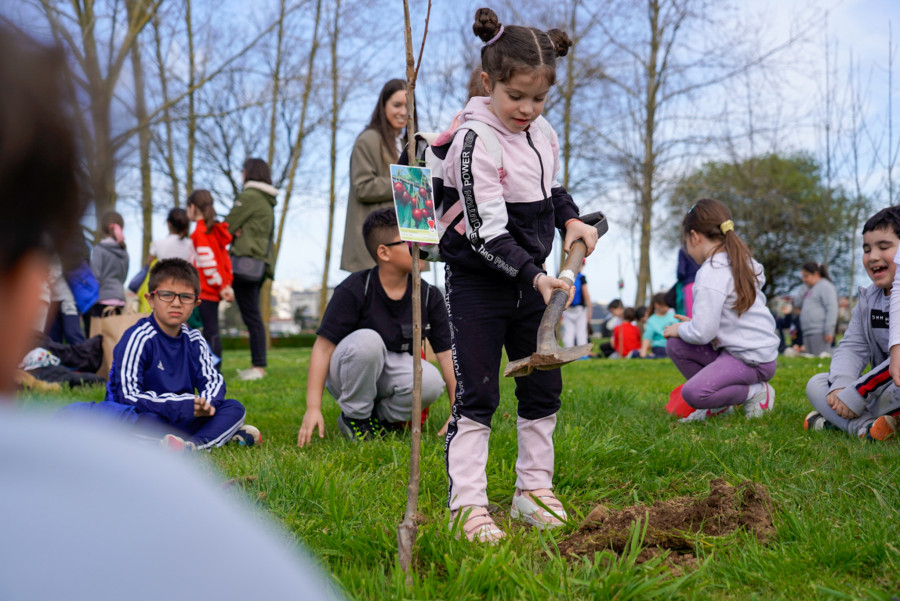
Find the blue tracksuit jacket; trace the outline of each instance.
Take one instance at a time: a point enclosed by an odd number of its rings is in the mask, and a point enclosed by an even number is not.
[[[216,370],[208,346],[200,332],[182,324],[179,336],[172,337],[163,332],[152,315],[142,319],[126,331],[115,348],[107,389],[106,399],[135,407],[137,413],[151,413],[176,426],[190,424],[194,419],[194,397],[199,396],[214,402],[224,400],[226,387],[222,375]]]

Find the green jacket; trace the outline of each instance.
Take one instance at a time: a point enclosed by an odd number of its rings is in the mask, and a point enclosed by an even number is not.
[[[375,263],[366,249],[362,234],[362,226],[368,215],[378,209],[393,206],[393,202],[389,164],[393,161],[384,150],[380,135],[375,129],[367,129],[356,139],[350,159],[350,188],[347,209],[341,260],[341,270],[353,272],[374,267]]]
[[[234,237],[230,250],[231,255],[246,256],[266,261],[271,267],[272,251],[270,244],[274,229],[274,209],[278,190],[271,185],[256,181],[246,181],[243,189],[236,199],[232,208],[226,219],[229,231]]]

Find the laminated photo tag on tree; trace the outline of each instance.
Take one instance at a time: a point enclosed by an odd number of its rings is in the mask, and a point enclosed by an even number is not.
[[[435,212],[431,173],[429,168],[391,164],[390,168],[395,209],[402,240],[427,244],[437,244],[439,240]]]

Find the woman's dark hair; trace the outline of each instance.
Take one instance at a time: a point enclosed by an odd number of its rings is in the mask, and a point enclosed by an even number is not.
[[[727,207],[719,201],[707,198],[698,200],[684,218],[682,226],[682,240],[686,239],[692,230],[717,243],[714,253],[723,248],[730,260],[737,300],[732,308],[740,315],[748,310],[757,299],[758,275],[754,272],[751,253],[746,245],[735,232],[731,214]],[[721,227],[728,222],[731,227]]]
[[[180,236],[181,240],[185,238],[189,235],[190,222],[185,209],[179,208],[172,208],[167,217],[167,222],[171,227],[174,233]]]
[[[646,315],[648,311],[648,306],[640,306],[635,308],[635,320],[639,321],[643,320]]]
[[[495,12],[488,8],[479,8],[475,14],[473,29],[474,34],[486,43],[481,50],[481,61],[483,69],[488,75],[492,83],[509,81],[515,75],[522,72],[537,72],[551,87],[555,82],[556,58],[567,54],[572,42],[566,33],[558,29],[552,29],[546,32],[535,28],[512,25],[508,26],[501,25]]]
[[[249,158],[244,161],[242,169],[244,174],[244,181],[255,181],[265,183],[271,185],[272,183],[270,167],[265,161],[259,158]]]
[[[100,229],[102,233],[115,239],[121,248],[126,248],[125,240],[121,237],[122,233],[121,231],[124,227],[124,221],[122,215],[115,211],[108,211],[101,217],[100,224]],[[119,230],[119,235],[116,235],[115,228],[112,226],[118,226]]]
[[[813,261],[806,261],[801,267],[802,270],[810,274],[817,274],[823,278],[832,281],[828,274],[827,269],[824,264]]]
[[[214,201],[210,191],[203,189],[197,189],[187,198],[187,204],[195,206],[201,212],[207,233],[210,232],[216,223],[216,213],[214,207]]]
[[[385,83],[379,95],[378,101],[375,107],[368,123],[364,131],[369,129],[373,129],[380,134],[383,147],[388,156],[395,161],[398,157],[393,126],[388,123],[385,113],[386,106],[390,98],[397,92],[407,90],[407,84],[405,80],[399,79],[393,79]],[[406,144],[408,137],[408,132],[404,129],[402,136],[402,144]]]

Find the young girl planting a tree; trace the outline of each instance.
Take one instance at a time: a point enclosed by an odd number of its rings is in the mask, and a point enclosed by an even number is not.
[[[460,132],[454,136],[444,162],[447,231],[441,237],[440,252],[446,263],[446,300],[452,326],[453,358],[458,384],[445,446],[453,527],[470,540],[493,542],[505,536],[487,512],[486,469],[492,415],[498,407],[501,352],[504,345],[510,361],[531,355],[535,351],[538,326],[553,289],[567,287],[564,282],[545,273],[543,266],[553,244],[556,227],[565,232],[565,251],[575,240],[584,239],[589,255],[597,242],[598,232],[578,219],[578,208],[557,179],[560,168],[558,138],[546,121],[535,123],[540,117],[550,86],[554,84],[556,57],[565,55],[572,42],[563,31],[501,25],[491,9],[477,10],[473,30],[483,41],[481,79],[489,96],[471,98],[460,117]],[[554,456],[552,437],[560,404],[562,382],[559,368],[517,378],[519,456],[516,464],[517,482],[510,515],[540,528],[560,526],[567,517],[560,501],[551,493]],[[504,167],[501,171],[477,134],[465,124],[476,120],[491,127],[501,147]]]
[[[682,397],[695,411],[681,421],[694,421],[729,412],[736,405],[743,405],[747,418],[759,417],[774,406],[774,391],[768,383],[775,373],[779,342],[775,330],[775,324],[761,289],[765,282],[762,266],[753,259],[748,248],[735,232],[730,212],[720,201],[701,198],[683,219],[682,238],[685,250],[701,266],[696,274],[693,291],[693,319],[677,316],[682,323],[666,326],[664,333],[667,353],[687,380],[682,390]]]

